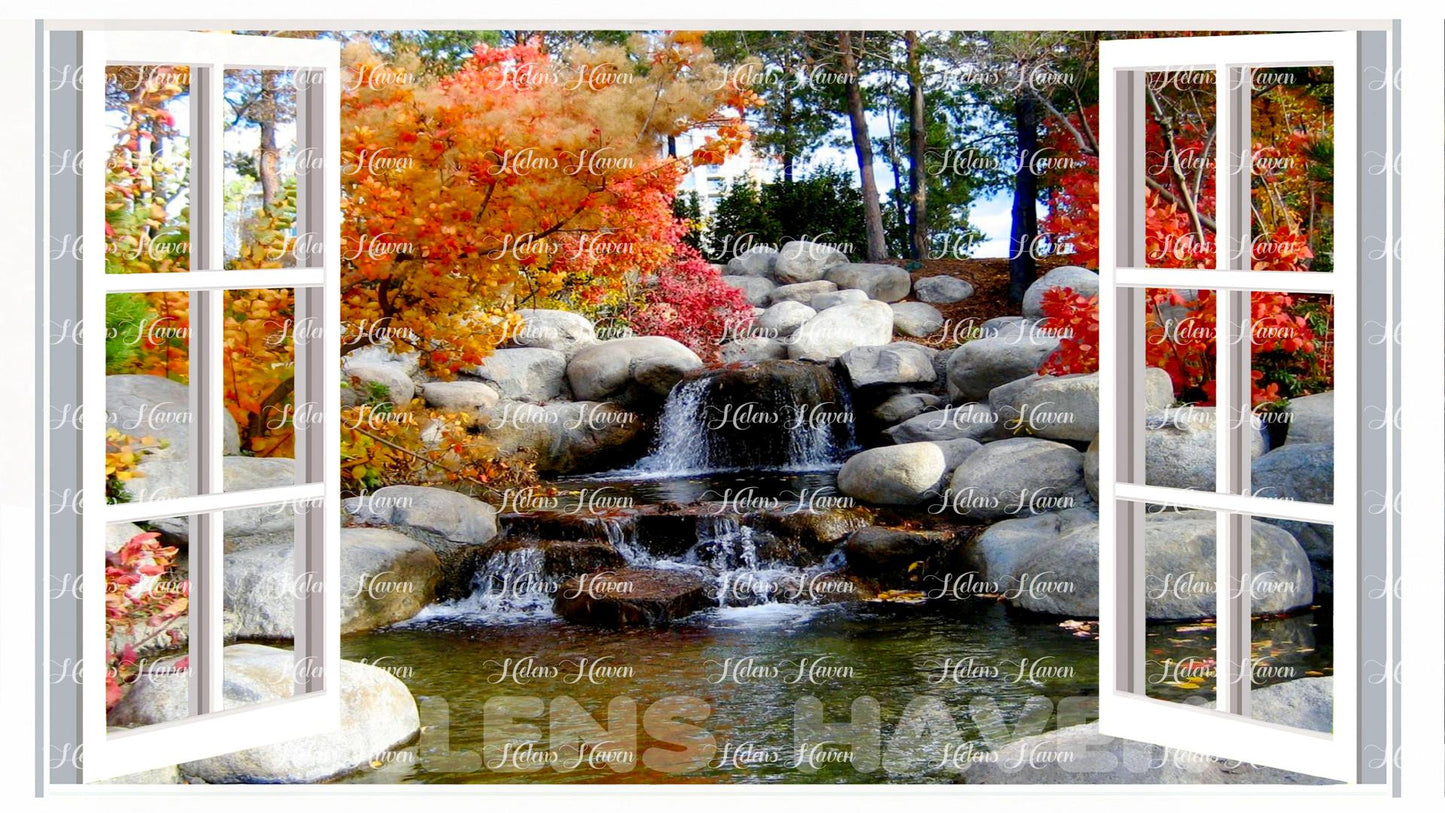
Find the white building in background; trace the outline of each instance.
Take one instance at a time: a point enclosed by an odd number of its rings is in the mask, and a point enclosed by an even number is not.
[[[776,173],[775,168],[754,151],[752,142],[744,143],[739,153],[726,159],[721,165],[698,165],[683,177],[678,186],[679,193],[696,192],[704,218],[710,217],[727,188],[736,181],[747,177],[758,182],[771,180]],[[685,133],[675,138],[676,155],[684,158],[704,142],[710,133],[706,128]]]

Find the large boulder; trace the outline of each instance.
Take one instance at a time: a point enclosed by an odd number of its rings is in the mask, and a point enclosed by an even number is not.
[[[1208,491],[1215,490],[1216,456],[1215,408],[1188,405],[1146,414],[1144,426],[1146,485]],[[1263,453],[1265,445],[1264,434],[1256,432],[1252,436],[1251,459],[1256,459]]]
[[[753,276],[726,275],[721,278],[724,283],[742,291],[749,303],[755,306],[765,306],[770,300],[770,296],[776,285],[773,281],[765,277]]]
[[[768,301],[773,304],[789,301],[797,302],[801,304],[809,304],[819,295],[837,292],[837,286],[833,283],[826,280],[780,285],[771,291]]]
[[[1081,509],[997,522],[970,544],[967,559],[982,571],[985,583],[1001,586],[1013,606],[1031,611],[1070,617],[1097,617],[1099,589],[1098,530],[1096,514]],[[1145,613],[1150,620],[1181,620],[1211,617],[1215,614],[1215,515],[1204,511],[1168,511],[1148,514],[1145,519]],[[1308,559],[1291,534],[1257,520],[1251,526],[1252,612],[1261,615],[1284,613],[1309,604],[1313,595]]]
[[[754,322],[754,329],[765,337],[782,339],[792,335],[795,331],[818,314],[814,309],[797,301],[785,300],[768,307]]]
[[[729,275],[738,276],[772,277],[778,253],[777,249],[767,246],[755,246],[745,251],[737,254],[727,262],[726,267]]]
[[[965,300],[974,294],[974,288],[969,282],[952,276],[940,275],[921,279],[913,284],[914,295],[923,302],[938,304],[951,304]]]
[[[951,355],[948,362],[948,384],[950,398],[956,402],[984,400],[995,387],[1035,374],[1038,369],[1059,346],[1058,338],[1030,332],[1015,334],[1004,333],[967,342]]]
[[[948,457],[939,444],[923,442],[868,449],[852,456],[840,468],[837,479],[837,488],[845,494],[868,503],[883,505],[917,505],[935,499],[940,484],[950,471]]]
[[[886,434],[897,444],[927,441],[945,441],[967,438],[980,441],[994,435],[997,424],[997,415],[985,404],[975,404],[956,406],[947,406],[941,409],[917,415],[887,430]]]
[[[509,337],[510,343],[518,347],[531,348],[540,348],[559,351],[569,356],[580,347],[596,343],[597,339],[595,325],[585,317],[569,311],[552,309],[520,309],[515,312],[522,320],[522,326],[514,330]]]
[[[747,336],[723,344],[719,350],[721,359],[724,364],[743,363],[753,363],[770,360],[786,359],[788,355],[787,345],[781,340],[764,336]]]
[[[809,301],[810,306],[818,312],[838,305],[858,303],[868,301],[869,297],[865,292],[852,289],[833,290],[815,294]]]
[[[496,387],[491,384],[479,381],[469,381],[463,380],[430,382],[421,385],[422,395],[427,405],[435,408],[450,411],[473,412],[497,405],[501,397]]]
[[[585,471],[616,463],[619,454],[626,455],[642,435],[644,423],[638,414],[613,403],[584,401],[568,401],[539,405],[513,401],[504,401],[482,412],[485,436],[496,445],[499,455],[506,457],[519,454],[528,456],[542,474],[560,474]]]
[[[384,399],[397,406],[402,406],[410,402],[415,394],[415,386],[405,368],[398,364],[350,362],[343,364],[343,386],[341,392],[341,401],[344,406],[355,406]]]
[[[344,500],[343,509],[355,525],[385,527],[422,542],[436,554],[441,570],[441,580],[436,590],[438,598],[446,601],[462,598],[470,593],[472,576],[485,555],[486,545],[498,535],[497,511],[493,506],[463,494],[445,489],[419,486],[399,485],[385,487],[365,495]]]
[[[293,540],[295,518],[294,505],[229,509],[223,513],[225,550],[229,551],[250,545]],[[290,458],[260,458],[237,455],[222,457],[222,487],[227,493],[294,485],[296,481],[295,460]],[[124,492],[130,502],[141,502],[181,497],[190,494],[190,463],[173,460],[144,460],[136,469],[139,475],[123,484]],[[189,522],[186,517],[168,517],[148,520],[171,544],[189,544]]]
[[[1025,318],[1038,319],[1044,316],[1041,305],[1044,293],[1051,288],[1071,288],[1077,293],[1086,297],[1097,295],[1099,288],[1099,275],[1091,270],[1076,266],[1062,266],[1051,270],[1029,286],[1025,293],[1023,304],[1023,314]]]
[[[882,302],[870,301],[862,303],[839,305],[817,314],[794,333],[789,342],[789,358],[798,360],[831,361],[855,347],[888,345],[892,339],[892,311]]]
[[[292,739],[181,764],[179,773],[187,779],[212,784],[235,783],[315,783],[357,771],[386,756],[388,750],[410,742],[421,729],[416,704],[406,686],[393,674],[375,666],[342,660],[339,664],[341,703],[340,728],[328,733]],[[227,646],[223,653],[222,701],[224,708],[240,708],[246,705],[292,697],[296,686],[297,669],[293,651],[252,644]],[[188,676],[183,669],[139,680],[109,714],[111,725],[142,726],[182,720],[189,716]]]
[[[661,401],[687,372],[700,368],[704,365],[695,353],[677,341],[666,337],[649,336],[614,339],[585,347],[578,351],[567,364],[566,375],[574,397],[582,401],[620,400],[628,403],[637,402],[652,403]]]
[[[1308,443],[1334,443],[1334,391],[1327,391],[1290,400],[1285,411],[1287,426],[1285,444]]]
[[[1041,376],[1024,386],[1013,397],[1011,406],[1014,417],[1005,426],[1013,433],[1026,433],[1050,439],[1088,442],[1099,432],[1099,374],[1091,373],[1065,376]],[[1150,367],[1144,371],[1145,411],[1160,411],[1168,408],[1174,401],[1171,379],[1163,369]],[[991,402],[996,392],[1003,388],[997,388],[989,393]]]
[[[1327,676],[1300,678],[1262,687],[1252,687],[1249,697],[1250,716],[1255,720],[1325,733],[1331,733],[1333,729],[1333,678]]]
[[[942,535],[935,533],[918,533],[876,526],[868,526],[852,531],[844,541],[842,547],[849,571],[858,576],[885,584],[901,586],[908,583],[910,575],[922,575],[914,572],[918,564],[939,556],[946,543]]]
[[[899,423],[920,414],[934,410],[944,402],[940,396],[927,393],[911,392],[900,392],[889,397],[869,411],[869,415],[884,425],[891,425]]]
[[[1253,494],[1262,497],[1320,504],[1332,504],[1334,479],[1333,443],[1288,443],[1259,457],[1252,464],[1251,484]],[[1316,595],[1328,595],[1333,593],[1333,525],[1269,518],[1261,518],[1265,522],[1284,528],[1297,539],[1309,558],[1314,577]]]
[[[944,319],[941,313],[931,305],[920,302],[899,302],[890,305],[894,315],[894,329],[899,333],[914,337],[922,337],[932,335],[943,327]]]
[[[409,619],[435,600],[441,573],[439,561],[428,545],[391,530],[380,528],[343,528],[341,535],[341,633],[350,633],[380,628]],[[226,554],[222,565],[226,632],[238,639],[290,640],[295,634],[295,601],[304,591],[316,589],[311,580],[297,575],[294,568],[294,545],[285,543],[256,546]]]
[[[375,325],[378,335],[372,335],[377,341],[371,344],[364,345],[344,355],[342,361],[343,367],[353,364],[381,364],[399,366],[407,376],[416,376],[420,370],[420,350],[397,352],[390,338],[379,325]],[[366,333],[364,329],[358,332]]]
[[[950,509],[960,516],[988,520],[1061,510],[1079,505],[1087,500],[1082,471],[1082,453],[1065,444],[1033,438],[1012,438],[987,444],[955,470],[944,498]]]
[[[907,296],[911,287],[911,278],[906,270],[897,266],[869,263],[846,263],[828,268],[824,278],[834,283],[840,288],[862,290],[872,299],[887,302],[895,302]]]
[[[560,586],[554,598],[554,611],[568,622],[611,628],[664,625],[715,605],[713,584],[699,576],[681,571],[627,568],[588,574],[570,579]]]
[[[859,347],[847,351],[839,357],[839,361],[848,374],[849,379],[856,388],[884,384],[925,384],[933,382],[936,376],[932,361],[932,351],[915,344],[904,342],[895,342],[887,345]]]
[[[106,427],[138,439],[148,437],[158,441],[146,458],[184,460],[188,458],[190,415],[188,386],[160,376],[142,375],[108,375],[106,379]],[[227,411],[222,415],[223,433],[223,453],[234,455],[240,452],[239,431],[236,421]]]
[[[493,385],[504,399],[541,403],[562,397],[566,391],[567,353],[538,346],[495,350],[478,365],[465,371],[468,375]],[[596,341],[574,348],[574,353],[582,347],[596,347]]]
[[[790,241],[782,246],[777,255],[774,265],[773,272],[777,281],[782,284],[808,282],[820,279],[829,268],[849,262],[845,254],[834,247],[808,241]]]

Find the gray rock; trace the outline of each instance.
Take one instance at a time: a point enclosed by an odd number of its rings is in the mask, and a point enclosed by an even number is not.
[[[552,309],[519,309],[515,313],[523,319],[522,327],[516,330],[509,338],[514,346],[528,348],[541,348],[559,351],[569,356],[579,348],[597,342],[596,329],[592,322],[579,314],[568,311]]]
[[[868,526],[852,531],[844,541],[842,547],[849,571],[859,576],[892,585],[906,583],[912,569],[920,562],[935,557],[940,551],[943,541],[938,536],[911,532],[876,526]]]
[[[225,549],[229,551],[251,544],[293,540],[295,514],[292,506],[267,506],[263,507],[227,510],[223,515]],[[295,462],[290,458],[261,458],[242,456],[222,457],[223,488],[227,493],[292,485],[296,483]],[[141,502],[187,496],[190,490],[190,463],[169,460],[142,461],[137,470],[141,476],[127,482],[123,487],[130,502]],[[189,523],[186,517],[154,519],[149,522],[171,543],[185,545],[189,538]]]
[[[961,779],[965,784],[1108,785],[1204,784],[1209,785],[1257,784],[1266,785],[1320,785],[1329,781],[1300,774],[1171,749],[1157,745],[1101,735],[1096,721],[1025,737],[969,760]]]
[[[638,414],[613,403],[582,401],[553,403],[539,406],[516,401],[504,401],[483,412],[485,436],[497,446],[498,454],[504,457],[521,454],[532,460],[540,473],[562,474],[586,470],[615,460],[616,456],[640,438],[645,423]]]
[[[1020,413],[1016,405],[1018,396],[1032,384],[1044,378],[1035,373],[995,387],[988,392],[988,404],[998,415],[999,426],[1002,433],[1011,434],[1020,427]]]
[[[944,452],[947,470],[952,471],[965,461],[968,457],[982,449],[983,445],[978,441],[968,438],[956,438],[958,439],[932,442]]]
[[[493,385],[504,399],[541,403],[563,396],[566,386],[567,354],[561,351],[539,347],[497,349],[479,365],[464,372],[469,375]],[[577,353],[583,348],[598,347],[597,342],[577,346]]]
[[[869,503],[887,505],[917,505],[933,499],[941,482],[948,473],[948,457],[938,443],[911,443],[865,450],[849,458],[840,469],[838,475],[838,489],[849,496]]]
[[[1086,450],[1083,464],[1086,489],[1095,500],[1099,501],[1099,439],[1097,435],[1090,443]]]
[[[824,292],[814,295],[809,303],[814,310],[821,311],[842,304],[849,304],[868,301],[869,297],[865,292],[851,289]]]
[[[897,332],[914,337],[922,337],[932,335],[943,327],[944,319],[941,313],[933,306],[920,302],[903,302],[890,304],[894,315],[894,328]]]
[[[953,276],[939,275],[920,279],[914,285],[914,295],[923,302],[939,304],[951,304],[965,300],[974,294],[974,287],[968,282]]]
[[[832,246],[806,241],[790,241],[781,247],[774,264],[773,274],[779,283],[786,284],[815,281],[822,278],[827,269],[847,262],[847,256]]]
[[[724,364],[758,362],[758,361],[786,359],[788,354],[787,346],[780,340],[763,336],[749,336],[730,341],[720,347],[721,358]]]
[[[341,633],[351,633],[388,626],[409,619],[434,600],[442,572],[437,557],[427,545],[395,531],[381,528],[342,528],[341,541]],[[224,607],[227,631],[238,639],[289,640],[295,635],[295,599],[314,588],[314,580],[296,575],[294,568],[294,546],[283,543],[257,546],[225,554],[223,566]]]
[[[352,362],[343,366],[343,385],[340,399],[344,406],[355,406],[377,400],[372,395],[384,392],[384,398],[394,405],[401,406],[408,404],[415,395],[415,384],[402,366],[394,364]]]
[[[160,376],[140,375],[107,375],[106,380],[106,426],[138,439],[149,437],[158,441],[145,458],[157,460],[165,459],[186,460],[188,455],[190,418],[188,387]],[[223,416],[223,454],[238,454],[240,450],[239,433],[236,420],[226,411]]]
[[[754,322],[754,329],[761,332],[763,336],[771,338],[785,338],[792,335],[795,331],[817,314],[814,309],[797,301],[785,300],[768,307]]]
[[[500,400],[500,395],[493,385],[478,381],[440,381],[421,384],[423,398],[428,406],[449,411],[471,412],[493,406]]]
[[[886,434],[896,443],[907,443],[927,441],[946,441],[964,438],[980,441],[994,434],[997,424],[997,415],[985,404],[972,403],[959,406],[947,406],[942,409],[917,415],[887,430]]]
[[[420,370],[420,351],[412,350],[398,353],[393,347],[390,338],[383,336],[379,342],[360,347],[343,356],[343,367],[352,364],[386,364],[399,366],[407,376],[415,376]]]
[[[692,573],[674,570],[653,570],[637,568],[624,569],[578,576],[559,586],[554,599],[554,612],[569,622],[617,629],[636,626],[660,626],[716,605],[714,587],[710,581]]]
[[[840,288],[862,290],[872,299],[887,302],[895,302],[907,296],[911,287],[911,277],[905,269],[896,266],[870,263],[846,263],[829,268],[824,278],[834,283]]]
[[[566,373],[574,398],[584,401],[626,400],[631,401],[661,401],[687,372],[701,368],[703,363],[694,352],[675,340],[663,337],[651,336],[614,339],[581,348],[567,364]]]
[[[985,587],[984,592],[1007,593],[1021,588],[1035,591],[1048,590],[1074,590],[1074,585],[1066,579],[1070,574],[1031,574],[1021,567],[1045,548],[1071,545],[1070,538],[1077,534],[1098,536],[1098,514],[1090,508],[1080,507],[1056,512],[1027,515],[998,522],[990,526],[966,546],[966,559]]]
[[[106,552],[111,553],[116,552],[134,537],[147,532],[141,527],[132,523],[112,523],[105,526],[106,542]]]
[[[987,444],[955,470],[944,498],[948,508],[958,515],[977,519],[992,520],[1075,507],[1087,499],[1082,472],[1082,453],[1064,444],[1032,438],[1012,438]]]
[[[420,728],[416,704],[406,686],[394,675],[378,667],[343,660],[339,665],[341,697],[340,728],[333,732],[288,740],[182,764],[179,772],[187,779],[209,783],[315,783],[359,770],[415,737]],[[293,651],[248,644],[224,648],[223,703],[226,709],[293,696],[296,683],[296,666]],[[137,683],[110,713],[110,720],[117,725],[138,726],[181,720],[188,716],[188,676],[181,670],[171,674],[153,675]]]
[[[1334,466],[1333,443],[1288,443],[1264,454],[1253,462],[1251,478],[1252,492],[1255,496],[1321,504],[1333,504]],[[1270,518],[1260,519],[1284,529],[1297,539],[1309,558],[1314,578],[1317,597],[1333,593],[1333,526]]]
[[[917,415],[934,409],[943,403],[943,399],[939,396],[927,393],[903,392],[891,396],[870,411],[871,416],[885,424],[891,425],[904,421]]]
[[[1029,286],[1025,294],[1023,304],[1023,317],[1035,319],[1044,317],[1041,306],[1044,293],[1049,289],[1067,287],[1086,297],[1096,295],[1099,289],[1099,278],[1096,272],[1076,266],[1061,266],[1050,271]]]
[[[1014,434],[1024,433],[1057,440],[1089,441],[1099,433],[1099,377],[1097,373],[1065,376],[1042,376],[1023,387],[1014,395],[1010,409],[1013,416],[1004,427]],[[1160,411],[1169,407],[1174,401],[1171,379],[1163,369],[1150,367],[1145,370],[1144,382],[1146,411]],[[999,387],[989,393],[991,402]]]
[[[778,253],[776,249],[768,246],[756,246],[735,256],[728,261],[727,268],[729,275],[739,276],[772,277]]]
[[[847,351],[838,358],[855,388],[883,384],[904,384],[927,383],[934,381],[936,375],[932,362],[931,353],[921,346],[905,342],[897,342],[886,345],[859,347]]]
[[[1017,335],[1000,334],[967,342],[954,352],[948,361],[948,382],[950,399],[956,402],[986,399],[990,391],[996,387],[1036,373],[1038,369],[1059,346],[1058,339],[1031,334]]]
[[[769,296],[769,302],[775,304],[786,301],[792,301],[808,305],[817,295],[832,293],[837,291],[837,287],[834,283],[824,280],[818,281],[781,285],[774,289]]]
[[[892,338],[892,311],[882,302],[869,301],[862,303],[840,305],[819,313],[798,329],[789,342],[789,359],[830,361],[856,347],[888,345]]]
[[[751,305],[758,306],[765,306],[770,300],[770,296],[776,285],[773,281],[765,277],[753,276],[726,275],[721,278],[723,282],[742,291]]]
[[[178,765],[171,765],[105,780],[97,780],[87,784],[144,785],[155,785],[180,784],[182,780]],[[112,729],[112,732],[119,732],[125,729]]]
[[[344,500],[343,509],[353,524],[384,527],[403,534],[424,544],[436,555],[440,569],[440,579],[435,590],[438,600],[454,600],[464,598],[472,592],[472,577],[490,550],[487,546],[498,534],[497,511],[493,506],[460,493],[440,488],[401,485],[385,487],[369,494]]]
[[[1181,406],[1146,415],[1145,423],[1145,451],[1146,485],[1210,491],[1215,489],[1216,448],[1215,413],[1214,407]],[[1264,452],[1264,435],[1255,433],[1251,458],[1256,459]]]
[[[1267,686],[1252,688],[1250,692],[1250,716],[1254,719],[1287,726],[1326,733],[1333,731],[1333,678],[1327,676],[1301,678]]]
[[[1285,411],[1288,427],[1284,444],[1307,443],[1334,443],[1334,394],[1333,390],[1289,400]]]

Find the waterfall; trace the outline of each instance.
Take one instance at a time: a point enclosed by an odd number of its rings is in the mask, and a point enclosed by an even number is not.
[[[825,469],[839,464],[855,445],[851,399],[826,367],[806,362],[768,361],[741,368],[710,371],[680,381],[668,395],[661,412],[652,449],[635,467],[636,472],[674,476],[686,476],[729,471],[801,471]]]
[[[489,623],[518,623],[552,616],[553,593],[557,587],[546,578],[544,554],[535,547],[521,547],[509,551],[494,553],[473,576],[471,594],[462,600],[430,605],[407,624],[454,619],[479,620]]]

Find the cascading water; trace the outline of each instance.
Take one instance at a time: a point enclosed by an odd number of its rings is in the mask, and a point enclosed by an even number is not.
[[[851,400],[825,366],[797,361],[768,361],[741,368],[711,371],[681,381],[670,393],[662,409],[652,450],[634,469],[641,473],[680,476],[732,471],[801,471],[823,469],[838,465],[855,445]]]
[[[423,623],[440,619],[469,619],[497,623],[512,623],[552,616],[552,595],[556,588],[545,576],[545,559],[542,551],[531,546],[493,554],[473,576],[471,595],[458,601],[429,605],[409,623]]]

